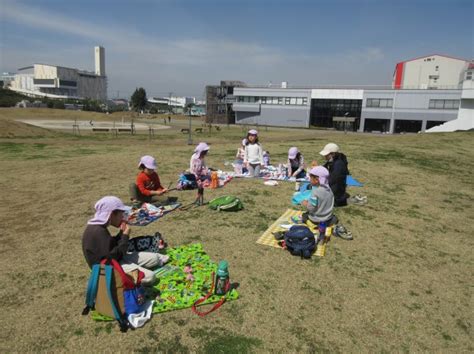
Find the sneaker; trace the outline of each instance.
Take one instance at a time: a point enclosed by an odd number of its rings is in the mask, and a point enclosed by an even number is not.
[[[283,240],[286,232],[280,231],[276,231],[278,232],[273,232],[272,234],[276,240],[281,241],[279,240]]]
[[[334,227],[333,234],[336,236],[341,238],[345,240],[353,240],[353,237],[351,232],[346,229],[343,225],[337,225]]]

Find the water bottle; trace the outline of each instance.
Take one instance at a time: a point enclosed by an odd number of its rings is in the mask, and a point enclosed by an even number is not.
[[[319,236],[317,241],[318,243],[322,243],[324,241],[326,234],[326,226],[327,228],[326,222],[320,222],[318,226],[319,232]]]
[[[215,294],[218,295],[225,295],[228,289],[229,280],[228,263],[227,261],[223,260],[224,261],[220,261],[216,274],[215,285]]]

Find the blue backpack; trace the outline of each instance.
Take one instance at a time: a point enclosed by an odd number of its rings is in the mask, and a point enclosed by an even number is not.
[[[307,226],[301,225],[294,225],[285,233],[284,238],[287,250],[293,255],[300,256],[303,258],[309,259],[314,251],[316,247],[316,242],[315,237],[311,230]]]

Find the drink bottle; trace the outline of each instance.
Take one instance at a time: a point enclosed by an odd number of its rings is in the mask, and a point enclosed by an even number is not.
[[[215,294],[218,295],[225,295],[228,290],[229,285],[229,281],[228,262],[224,260],[220,262],[216,273],[215,286]]]
[[[318,243],[322,243],[324,241],[326,234],[326,226],[327,228],[326,222],[320,222],[318,227],[319,231],[319,236],[317,241]]]

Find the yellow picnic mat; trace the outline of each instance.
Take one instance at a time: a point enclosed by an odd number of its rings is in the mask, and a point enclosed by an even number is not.
[[[291,217],[300,217],[303,212],[298,210],[288,209],[264,232],[256,242],[256,243],[273,247],[282,249],[278,242],[275,238],[272,233],[280,231],[285,231],[288,229],[280,226],[282,225],[295,224]],[[325,257],[326,245],[332,233],[332,227],[331,227],[328,235],[325,242],[319,244],[314,254],[319,257]],[[311,222],[309,220],[306,224],[314,233],[318,233],[317,226]]]
[[[260,244],[274,247],[278,248],[282,248],[275,239],[272,233],[279,231],[286,231],[287,229],[281,227],[280,224],[294,224],[294,222],[290,219],[294,216],[301,216],[303,211],[288,209],[266,230],[256,242],[256,243]]]

